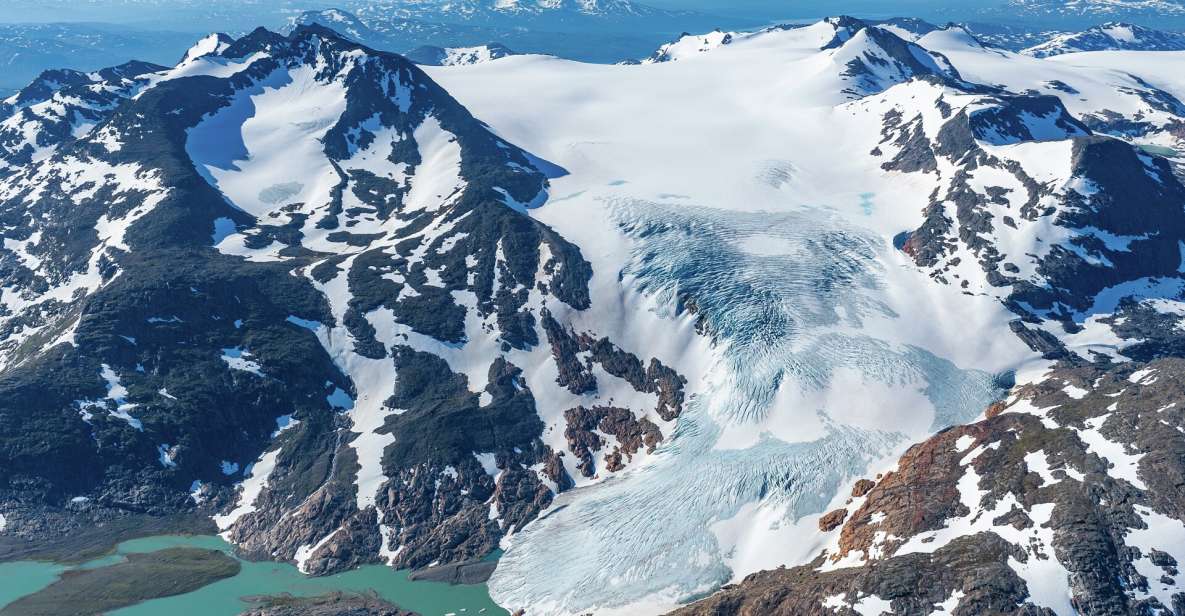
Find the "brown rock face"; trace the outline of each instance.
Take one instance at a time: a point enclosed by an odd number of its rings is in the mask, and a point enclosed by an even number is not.
[[[823,532],[829,532],[840,526],[847,517],[847,509],[837,509],[821,516],[818,523],[819,529]]]
[[[657,425],[645,418],[638,420],[630,410],[621,408],[597,406],[592,408],[578,407],[565,412],[567,427],[565,433],[570,451],[580,459],[578,467],[584,476],[591,477],[597,473],[593,454],[604,447],[605,441],[597,432],[613,436],[620,445],[606,456],[606,469],[613,472],[623,468],[622,455],[628,460],[644,446],[649,453],[663,440]]]
[[[965,472],[958,462],[962,455],[955,449],[955,441],[966,433],[976,431],[970,427],[956,427],[910,449],[900,459],[897,470],[886,474],[883,479],[866,493],[866,500],[852,515],[842,530],[838,551],[834,556],[838,559],[855,550],[870,555],[879,532],[899,539],[886,539],[876,545],[888,554],[907,538],[923,531],[941,528],[947,518],[964,515],[968,510],[961,504],[957,483]]]
[[[657,402],[653,412],[664,421],[675,421],[683,411],[685,378],[656,359],[645,363],[635,355],[618,347],[607,338],[598,338],[587,333],[577,333],[560,325],[547,311],[543,311],[541,318],[558,370],[557,383],[577,395],[598,392],[598,384],[592,368],[597,365],[607,374],[625,380],[636,392],[656,394]],[[604,457],[604,469],[610,472],[622,470],[642,447],[651,452],[663,438],[658,426],[646,417],[651,409],[628,409],[605,406],[590,408],[579,407],[565,412],[568,450],[578,457],[577,469],[585,478],[597,475],[597,464],[593,456],[608,445],[605,436],[614,437],[618,442]]]
[[[1000,414],[1005,410],[1006,406],[1003,402],[997,402],[992,404],[986,409],[985,414],[986,418],[992,418]]]
[[[859,479],[854,485],[850,495],[854,498],[864,497],[876,484],[872,480],[866,479]]]
[[[1048,374],[1045,381],[1019,389],[1012,396],[1025,404],[1001,405],[979,423],[951,428],[910,448],[876,484],[858,482],[852,494],[866,498],[856,511],[837,510],[820,517],[819,528],[825,532],[841,526],[839,541],[808,565],[754,574],[708,598],[677,611],[680,616],[779,616],[857,614],[856,604],[871,595],[889,603],[893,614],[923,614],[1053,616],[1051,608],[1034,604],[1033,590],[1019,574],[1023,563],[1054,560],[1066,571],[1041,583],[1065,584],[1074,610],[1081,615],[1185,615],[1185,592],[1177,591],[1181,567],[1169,537],[1145,537],[1140,547],[1127,542],[1155,519],[1185,526],[1185,402],[1185,359],[1163,358],[1144,362],[1063,364]],[[821,565],[845,556],[863,563],[827,571]],[[943,535],[947,528],[969,527],[963,536]],[[938,604],[954,600],[955,607],[937,613]],[[906,542],[923,549],[900,550]]]

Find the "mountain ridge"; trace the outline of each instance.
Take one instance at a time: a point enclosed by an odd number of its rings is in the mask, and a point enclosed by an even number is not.
[[[841,16],[798,28],[774,28],[651,66],[597,66],[526,54],[472,65],[424,68],[316,25],[201,40],[171,68],[137,64],[107,72],[50,74],[5,104],[0,126],[15,126],[0,196],[0,302],[0,509],[6,534],[38,542],[135,515],[203,514],[247,556],[289,562],[316,576],[375,562],[402,569],[465,562],[505,549],[489,585],[500,603],[553,615],[617,609],[655,614],[713,594],[687,613],[955,612],[1058,613],[1066,602],[1124,613],[1173,605],[1181,509],[1172,493],[1183,429],[1172,406],[1178,361],[1185,190],[1171,160],[1146,148],[1168,140],[1185,112],[1153,63],[1130,74],[989,49],[959,28],[900,34],[874,23]]]

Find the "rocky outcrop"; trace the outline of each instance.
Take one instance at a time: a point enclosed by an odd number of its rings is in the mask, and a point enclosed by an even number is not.
[[[9,533],[41,543],[78,526],[136,514],[219,513],[220,530],[250,556],[293,561],[309,574],[325,574],[379,561],[406,568],[479,558],[549,505],[555,493],[573,485],[558,455],[540,442],[544,427],[519,369],[492,350],[478,362],[489,371],[459,375],[441,355],[486,336],[493,350],[528,352],[538,343],[537,304],[586,310],[591,269],[577,248],[523,212],[546,198],[547,173],[562,173],[500,139],[410,61],[360,46],[321,26],[306,26],[286,36],[260,29],[233,41],[216,36],[193,48],[176,70],[136,63],[94,73],[49,75],[0,110],[15,121],[33,112],[40,118],[33,149],[0,135],[11,170],[0,193],[0,221],[20,251],[0,251],[6,306],[0,313],[0,495]],[[222,156],[249,158],[246,141],[233,153],[219,136],[203,150],[203,130],[218,132],[219,121],[243,124],[234,106],[267,88],[281,89],[301,79],[303,96],[327,91],[340,109],[303,127],[317,132],[303,161],[322,170],[325,192],[304,189],[309,177],[237,193],[221,172],[250,173]],[[430,172],[454,179],[433,194],[415,195],[412,179]],[[652,387],[658,392],[669,377],[656,367]],[[38,104],[67,112],[61,118],[39,112]],[[362,428],[357,404],[375,416]],[[285,116],[291,109],[259,109],[258,114]],[[357,161],[360,152],[377,153],[371,165]],[[302,146],[303,132],[284,151]],[[363,489],[360,476],[378,477]],[[668,391],[669,408],[682,399]],[[483,322],[469,332],[467,318]]]
[[[645,418],[639,419],[628,409],[612,407],[578,407],[565,412],[567,427],[565,434],[569,449],[580,461],[577,467],[585,477],[594,477],[597,467],[593,454],[608,445],[601,434],[614,437],[617,443],[605,457],[605,469],[612,473],[621,470],[640,449],[652,452],[663,439],[662,434],[657,425]]]
[[[376,596],[338,593],[312,597],[295,597],[289,595],[248,598],[255,606],[241,614],[241,616],[419,616],[414,612],[404,610]]]
[[[1063,363],[1038,384],[1022,387],[993,416],[970,425],[954,427],[910,448],[892,469],[874,483],[860,479],[847,507],[824,515],[818,523],[824,532],[839,528],[830,546],[809,565],[759,573],[675,614],[842,614],[888,611],[899,614],[1053,614],[1049,601],[1065,596],[1065,608],[1084,614],[1158,614],[1180,609],[1185,595],[1177,590],[1179,536],[1164,523],[1185,523],[1185,408],[1185,359],[1164,357],[1145,363],[1105,364]]]
[[[937,182],[923,211],[923,224],[903,235],[897,244],[938,282],[956,285],[970,293],[984,293],[1004,300],[1015,313],[1031,322],[1039,318],[1064,318],[1065,312],[1089,310],[1098,292],[1134,279],[1176,275],[1181,260],[1177,244],[1185,238],[1185,214],[1178,205],[1185,201],[1185,190],[1168,162],[1119,139],[1093,134],[1088,125],[1072,116],[1057,97],[1029,93],[1018,95],[992,89],[977,91],[948,87],[929,91],[940,113],[918,113],[909,119],[894,105],[884,112],[882,140],[873,152],[887,171],[935,174]],[[1007,148],[1023,144],[1031,148],[1058,142],[1057,157],[1066,155],[1060,144],[1069,144],[1068,174],[1035,180],[1026,150]],[[1037,331],[1013,328],[1032,348],[1054,359],[1061,353]],[[1036,229],[1052,225],[1060,239],[1025,239]]]
[[[821,532],[829,532],[837,528],[842,525],[848,513],[846,509],[839,509],[830,512],[820,517],[818,525]]]
[[[542,321],[559,371],[557,382],[577,394],[596,391],[596,380],[592,373],[593,366],[597,365],[610,375],[623,379],[631,385],[635,391],[642,393],[653,393],[658,395],[658,404],[655,411],[665,421],[673,421],[681,414],[684,400],[684,389],[686,379],[653,357],[646,365],[635,355],[619,348],[607,338],[597,338],[587,333],[577,334],[564,328],[548,313],[543,313]]]

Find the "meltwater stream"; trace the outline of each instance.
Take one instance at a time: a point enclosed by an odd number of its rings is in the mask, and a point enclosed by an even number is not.
[[[788,564],[808,561],[818,553],[804,551],[818,536],[814,516],[823,512],[838,490],[877,461],[924,434],[973,417],[1000,396],[1009,379],[959,367],[917,346],[872,337],[865,326],[873,319],[899,319],[885,298],[884,239],[852,226],[831,209],[810,207],[783,213],[748,213],[620,199],[611,204],[618,230],[632,240],[633,250],[621,274],[623,282],[672,310],[693,310],[713,340],[718,358],[682,415],[673,435],[649,464],[608,481],[561,496],[548,513],[513,539],[490,583],[492,596],[504,606],[530,606],[532,614],[620,613],[645,613],[710,592],[742,572],[776,563],[754,563],[746,552],[755,542]],[[749,517],[758,504],[777,519]]]

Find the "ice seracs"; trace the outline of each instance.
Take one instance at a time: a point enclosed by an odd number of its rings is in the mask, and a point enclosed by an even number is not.
[[[590,486],[560,498],[565,506],[513,537],[491,584],[495,596],[512,604],[537,605],[547,613],[573,613],[628,605],[655,612],[704,586],[771,565],[770,554],[792,555],[806,563],[824,543],[805,511],[827,507],[806,495],[835,493],[843,479],[827,477],[826,487],[751,495],[725,477],[750,478],[780,467],[757,453],[786,446],[808,471],[813,454],[860,467],[896,447],[892,428],[919,434],[983,411],[992,395],[992,372],[1027,368],[1035,353],[1018,348],[1009,322],[1016,317],[969,251],[960,251],[959,277],[924,282],[902,275],[913,270],[892,247],[895,236],[924,219],[928,194],[947,209],[933,218],[956,221],[979,216],[971,204],[982,202],[997,225],[981,245],[1009,258],[1022,275],[1039,277],[1047,241],[1101,268],[1108,258],[1117,277],[1141,275],[1119,265],[1126,254],[1162,254],[1152,229],[1118,231],[1099,220],[1063,226],[1021,214],[1026,201],[1052,206],[1041,185],[1100,213],[1106,206],[1085,180],[1096,171],[1082,162],[1095,156],[1132,163],[1134,187],[1172,185],[1167,168],[1122,141],[1102,139],[1054,94],[1042,97],[980,76],[982,66],[1015,58],[986,48],[961,29],[946,29],[910,42],[851,19],[745,37],[683,61],[631,68],[590,67],[551,59],[511,58],[504,64],[432,73],[494,126],[517,127],[506,136],[565,167],[571,174],[552,183],[553,200],[535,214],[588,250],[596,272],[621,272],[623,282],[671,319],[688,319],[715,341],[715,363],[707,367],[672,359],[703,383],[674,437],[655,462],[612,484]],[[936,293],[936,284],[947,289],[931,301],[983,320],[983,327],[1011,340],[989,356],[967,357],[954,330],[910,340],[886,324],[912,322],[928,309],[919,304],[896,304],[915,289]],[[568,78],[597,94],[584,111],[543,93],[528,105],[511,105],[491,83],[555,83]],[[675,510],[662,491],[683,483],[674,469],[690,466],[724,492],[704,501],[746,504],[723,512],[709,505]],[[586,519],[614,519],[614,536],[678,532],[677,559],[611,539]],[[860,333],[889,357],[860,344],[854,373],[844,373],[844,358],[813,354],[815,342]],[[890,427],[857,410],[872,405],[853,394],[885,383],[889,390],[875,399],[902,405]],[[622,124],[656,100],[681,100],[680,113],[641,124]],[[553,587],[592,575],[609,591],[557,599]],[[1025,579],[1040,580],[1048,557],[1049,528],[1039,529],[1044,546],[1021,571]],[[738,123],[763,126],[770,139],[750,134],[741,157],[731,135]],[[799,297],[817,298],[822,289],[837,294],[816,307],[794,305]],[[793,75],[793,87],[775,78],[764,91],[752,76]],[[1065,598],[1055,586],[1039,600],[1060,610]],[[660,178],[637,171],[660,159],[668,171]],[[934,353],[890,358],[897,344]],[[821,226],[807,236],[827,239],[825,249],[790,231]],[[617,224],[585,229],[590,211]],[[593,298],[615,295],[614,285],[594,286]],[[971,168],[978,149],[996,161]],[[806,372],[780,363],[779,356],[798,359]],[[810,157],[796,155],[795,144],[813,144]],[[765,181],[772,161],[778,161],[777,182]],[[760,354],[745,355],[750,341],[762,341]],[[529,582],[548,570],[549,587]],[[562,552],[573,570],[553,567]],[[1081,290],[1092,304],[1100,286]],[[731,275],[745,294],[731,294]],[[728,263],[727,272],[713,271],[711,263]],[[945,394],[934,388],[938,381],[954,388]],[[1045,325],[1056,341],[1058,322]],[[743,472],[727,464],[742,459]]]
[[[1129,73],[1110,67],[1115,57],[1042,59],[986,48],[962,31],[840,18],[741,36],[715,34],[667,49],[681,60],[634,66],[593,65],[529,55],[425,68],[315,26],[202,41],[180,66],[127,78],[94,124],[33,155],[14,157],[1,194],[5,380],[2,464],[27,479],[104,502],[202,508],[244,553],[291,562],[312,576],[377,562],[405,568],[460,562],[505,549],[489,588],[497,600],[543,614],[658,613],[780,564],[827,577],[905,556],[920,568],[985,535],[1009,600],[1064,610],[1070,562],[1056,548],[1060,510],[1086,478],[1121,503],[1135,502],[1162,482],[1145,448],[1180,434],[1167,389],[1151,422],[1118,386],[1154,391],[1172,385],[1171,370],[1143,366],[1172,345],[1181,314],[1182,187],[1168,161],[1138,146],[1170,134],[1179,86],[1162,63]],[[816,604],[880,611],[902,600],[885,588],[827,589]],[[974,589],[942,586],[923,605],[957,609]],[[1139,571],[1154,561],[1115,549]],[[933,491],[898,482],[934,477]],[[930,500],[894,499],[897,488]],[[64,515],[47,502],[38,515]],[[540,8],[513,2],[496,10]]]

